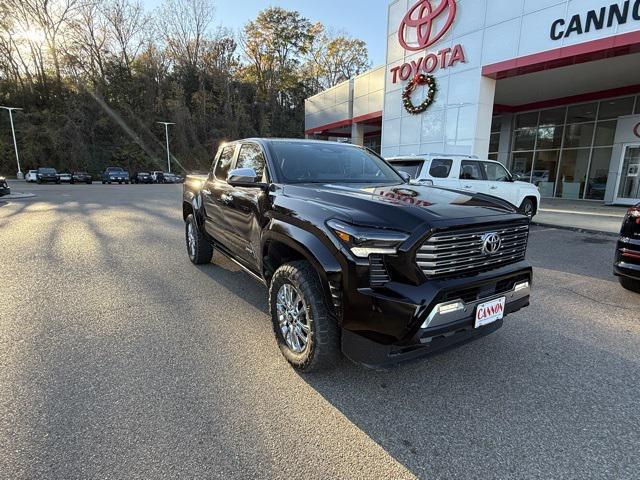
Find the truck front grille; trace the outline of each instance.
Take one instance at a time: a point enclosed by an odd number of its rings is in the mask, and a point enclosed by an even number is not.
[[[419,249],[416,256],[417,264],[426,276],[430,278],[448,277],[474,273],[490,270],[523,260],[526,254],[529,228],[528,224],[514,224],[480,228],[449,231],[436,233],[429,237]],[[500,244],[496,248],[496,243],[485,248],[485,240],[493,234],[497,234],[500,238]]]

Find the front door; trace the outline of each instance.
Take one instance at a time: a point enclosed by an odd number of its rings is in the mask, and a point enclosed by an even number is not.
[[[618,200],[636,200],[640,198],[640,144],[629,144],[624,147],[623,154],[622,164],[616,198]]]
[[[230,242],[228,234],[229,228],[225,209],[226,210],[231,199],[230,195],[232,188],[226,181],[227,175],[233,161],[236,147],[234,144],[223,148],[215,164],[213,169],[201,190],[205,216],[205,228],[208,234],[215,240],[223,245],[228,246]]]
[[[265,201],[266,192],[260,187],[235,187],[229,192],[230,198],[226,211],[227,221],[229,230],[228,235],[231,240],[230,249],[244,265],[259,273],[260,259],[260,237],[261,228],[260,203]],[[250,142],[241,145],[235,168],[250,168],[254,170],[259,178],[264,181],[267,177],[265,155],[261,148],[258,144]]]

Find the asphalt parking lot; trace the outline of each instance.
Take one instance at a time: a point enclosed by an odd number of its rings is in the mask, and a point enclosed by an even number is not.
[[[336,371],[302,377],[288,366],[277,350],[267,313],[266,289],[218,255],[210,265],[198,268],[191,265],[185,253],[180,203],[181,185],[18,185],[11,189],[36,192],[35,198],[0,204],[0,478],[20,479],[35,478],[323,478],[534,479],[640,478],[640,297],[622,289],[610,271],[615,238],[539,227],[531,230],[529,258],[536,268],[532,306],[507,318],[498,333],[444,354],[385,371],[371,371],[344,361]]]

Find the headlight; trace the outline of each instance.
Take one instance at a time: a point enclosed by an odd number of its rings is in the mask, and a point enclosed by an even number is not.
[[[397,249],[410,235],[401,232],[356,226],[340,221],[331,219],[326,223],[335,234],[351,251],[356,257],[365,258],[372,254],[380,254],[393,255],[397,253]]]

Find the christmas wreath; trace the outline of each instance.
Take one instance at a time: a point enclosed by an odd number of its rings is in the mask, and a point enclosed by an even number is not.
[[[419,114],[423,112],[433,103],[437,89],[435,78],[431,75],[420,74],[416,74],[410,82],[405,86],[402,96],[405,109],[411,114]],[[411,99],[411,95],[419,85],[427,85],[427,95],[424,101],[420,105],[416,106],[413,103]]]

